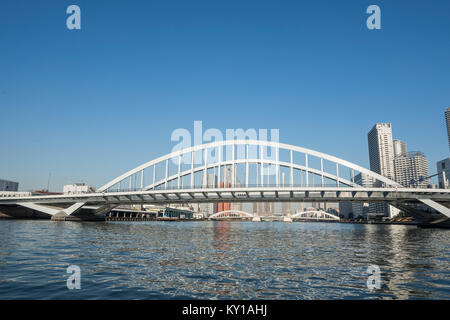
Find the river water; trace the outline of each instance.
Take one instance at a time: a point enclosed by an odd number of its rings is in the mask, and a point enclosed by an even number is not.
[[[71,222],[6,220],[0,222],[0,299],[450,299],[450,230],[420,229],[413,226],[385,225],[364,225],[336,223],[230,222]],[[66,270],[71,264],[80,267],[80,289],[69,290],[66,282],[70,275]],[[367,268],[373,264],[380,268],[380,288],[369,289]]]

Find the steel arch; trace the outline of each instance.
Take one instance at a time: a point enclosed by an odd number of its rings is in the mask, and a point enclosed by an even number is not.
[[[296,218],[313,219],[332,220],[340,221],[340,218],[332,214],[322,211],[305,211],[303,212],[299,212],[291,216],[291,218]]]
[[[211,219],[225,217],[224,215],[228,213],[236,213],[237,215],[241,217],[252,218],[255,216],[247,212],[238,210],[225,210],[227,211],[223,211],[215,213],[208,217],[208,219]]]
[[[249,173],[248,168],[249,164],[270,165],[275,166],[277,185],[280,185],[280,168],[288,168],[290,171],[290,181],[293,182],[293,170],[298,170],[306,175],[306,182],[308,185],[308,176],[310,173],[321,178],[322,186],[325,178],[335,181],[338,186],[341,184],[353,187],[359,186],[354,182],[339,176],[339,166],[347,167],[353,172],[352,180],[354,180],[354,173],[355,171],[366,175],[371,178],[382,183],[386,186],[402,188],[400,184],[374,172],[350,162],[324,153],[305,148],[271,141],[251,140],[224,140],[190,147],[173,152],[143,164],[123,174],[107,183],[97,190],[100,192],[109,191],[113,191],[112,187],[119,185],[123,182],[129,181],[129,190],[133,190],[132,186],[133,176],[135,182],[140,174],[140,186],[137,190],[147,190],[157,188],[164,185],[166,189],[168,184],[173,181],[178,181],[178,188],[184,177],[191,175],[191,187],[194,187],[192,182],[194,178],[195,173],[213,168],[218,168],[218,172],[219,184],[221,178],[220,173],[221,167],[232,166],[234,177],[236,165],[242,164],[246,164],[246,178],[245,185],[248,186]],[[192,163],[191,168],[187,170],[181,171],[181,156],[190,155]],[[169,161],[174,158],[178,158],[178,172],[170,176],[168,172]],[[153,183],[144,186],[144,174],[145,170],[153,167]],[[264,148],[272,148],[275,152],[275,159],[267,159],[260,156]],[[207,155],[209,150],[214,150],[218,150],[218,162],[212,163],[208,163]],[[222,160],[222,152],[224,147],[233,147],[233,152],[232,159]],[[162,179],[156,180],[156,166],[164,163],[166,168],[165,173]],[[301,165],[293,162],[293,152],[295,152],[305,155],[305,164]],[[311,156],[320,159],[321,165],[321,169],[312,168],[308,164],[308,160]],[[323,165],[324,160],[334,163],[336,166],[336,174],[325,171]],[[244,146],[246,155],[245,159],[237,159],[235,153],[236,146]],[[290,152],[290,162],[280,161],[279,156],[280,150],[286,150]],[[194,153],[201,151],[202,163],[194,168]],[[249,147],[260,147],[255,150],[260,150],[256,158],[249,158]],[[203,183],[206,179],[206,173],[202,178]],[[260,186],[264,185],[263,179]],[[258,178],[259,172],[256,175]]]

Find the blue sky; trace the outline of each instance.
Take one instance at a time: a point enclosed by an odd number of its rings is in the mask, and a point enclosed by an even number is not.
[[[428,156],[431,172],[436,172],[435,163],[449,155],[443,112],[450,104],[450,4],[449,0],[419,1],[242,1],[78,1],[41,1],[1,0],[0,5],[0,116],[2,133],[0,141],[0,177],[20,182],[20,189],[45,188],[51,171],[50,190],[61,190],[64,184],[82,181],[97,187],[135,166],[171,151],[174,144],[170,140],[171,132],[178,128],[193,129],[193,120],[202,120],[204,129],[251,128],[280,128],[280,142],[316,149],[368,167],[367,133],[376,122],[392,122],[394,137],[406,141],[410,151],[420,150]],[[382,29],[371,31],[366,28],[366,8],[373,3],[381,7]],[[71,3],[81,7],[82,30],[66,29],[66,9]]]

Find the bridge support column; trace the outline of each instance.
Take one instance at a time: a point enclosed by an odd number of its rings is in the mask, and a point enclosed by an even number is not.
[[[445,206],[434,201],[429,199],[417,199],[422,205],[431,209],[433,209],[438,213],[429,212],[419,207],[406,203],[400,203],[396,202],[391,204],[414,217],[419,223],[418,227],[437,227],[450,228],[450,209]]]
[[[75,221],[84,220],[104,220],[104,216],[95,215],[95,212],[86,211],[81,212],[82,207],[87,203],[83,202],[77,202],[67,208],[62,208],[55,206],[45,205],[29,202],[18,202],[17,205],[51,217],[52,220],[59,220],[57,221],[66,220],[71,220]]]
[[[419,199],[419,201],[435,210],[448,218],[450,218],[450,209],[446,207],[445,206],[433,201],[434,200],[426,199]]]

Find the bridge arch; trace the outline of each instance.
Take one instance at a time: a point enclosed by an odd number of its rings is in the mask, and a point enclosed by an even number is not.
[[[332,214],[319,210],[321,211],[307,211],[299,212],[291,216],[291,218],[295,219],[297,218],[311,220],[327,220],[338,221],[341,219],[340,218]]]
[[[238,210],[225,210],[227,211],[223,211],[215,213],[208,217],[208,219],[225,218],[252,218],[255,216],[247,212]]]
[[[332,186],[362,187],[360,182],[363,178],[381,186],[402,188],[400,184],[374,172],[350,162],[324,153],[301,147],[271,141],[251,140],[225,140],[194,146],[179,150],[145,163],[117,177],[101,187],[98,191],[105,192],[136,190],[169,189],[195,189],[209,187],[228,187],[243,186],[247,187],[282,186],[329,186],[331,181]],[[239,170],[241,177],[237,178]],[[283,152],[284,158],[280,157]]]

